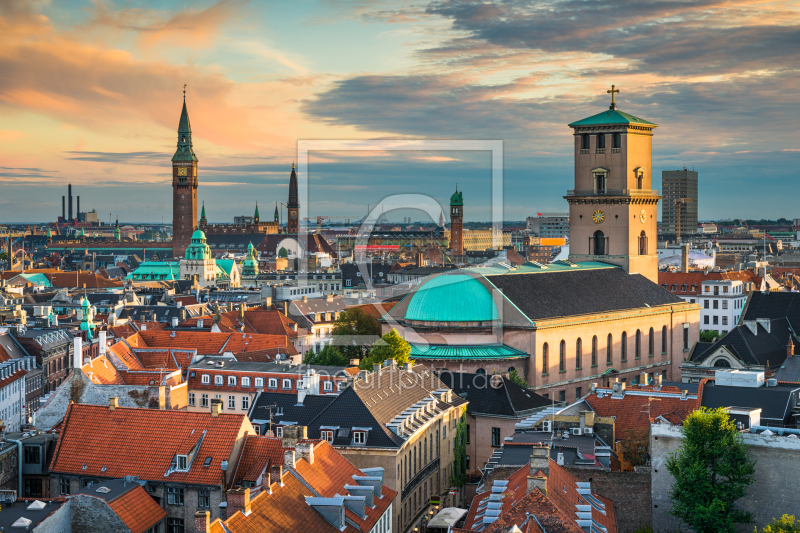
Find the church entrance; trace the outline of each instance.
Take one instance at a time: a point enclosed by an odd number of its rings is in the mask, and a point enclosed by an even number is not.
[[[605,237],[602,231],[597,230],[594,234],[594,251],[595,251],[594,255],[606,255],[605,246]]]

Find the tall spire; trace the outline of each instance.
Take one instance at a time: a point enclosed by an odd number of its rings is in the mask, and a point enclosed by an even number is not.
[[[207,219],[206,218],[206,214],[204,205],[204,201],[202,205],[201,216],[201,220]]]
[[[287,208],[299,208],[298,187],[297,180],[297,176],[294,161],[292,165],[292,170],[290,175],[289,194]]]
[[[276,201],[274,216],[274,222],[279,222],[279,215],[278,204]]]
[[[185,98],[185,87],[184,90],[184,99],[178,129],[178,139],[177,150],[171,161],[198,161],[192,147],[191,128]]]
[[[258,205],[256,201],[255,214],[254,212],[254,217],[257,221],[260,218],[259,215]]]

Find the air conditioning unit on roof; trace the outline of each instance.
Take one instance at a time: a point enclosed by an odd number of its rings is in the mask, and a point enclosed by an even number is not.
[[[580,428],[571,428],[571,431],[573,435],[581,435],[582,433]]]
[[[541,426],[543,432],[551,432],[552,430],[552,421],[548,420],[544,420]]]
[[[584,428],[584,434],[589,435],[593,435],[593,428],[589,427],[585,427],[587,428]]]

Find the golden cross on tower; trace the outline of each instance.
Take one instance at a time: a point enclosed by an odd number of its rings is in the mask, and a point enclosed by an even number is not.
[[[614,108],[616,104],[615,103],[615,93],[619,93],[620,91],[616,89],[615,90],[615,85],[612,84],[611,89],[606,91],[608,92],[606,93],[610,93],[612,99],[611,103],[611,107]]]

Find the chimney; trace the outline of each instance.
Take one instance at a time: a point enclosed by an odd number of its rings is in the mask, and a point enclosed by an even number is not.
[[[408,372],[411,372],[413,367],[413,363],[407,362],[403,364],[403,369]]]
[[[305,459],[309,465],[313,465],[314,461],[314,447],[313,442],[302,442],[297,444],[296,448],[296,454],[298,459]]]
[[[786,346],[787,352],[787,357],[793,357],[794,355],[794,347],[793,342],[791,336],[790,336],[788,340],[787,347]]]
[[[74,338],[73,369],[80,370],[83,362],[82,337],[78,336]]]
[[[303,295],[303,302],[307,302],[308,301],[308,297],[307,295]]]
[[[681,393],[681,400],[686,400],[688,395],[688,390],[683,390]]]
[[[644,386],[648,385],[648,376],[647,372],[642,372],[640,375],[639,386]]]
[[[284,465],[288,468],[295,468],[295,449],[284,450]]]
[[[267,494],[271,493],[271,486],[272,482],[271,477],[271,470],[266,470],[262,473],[261,480],[261,486],[262,492],[267,493]]]
[[[381,366],[381,364],[373,364],[373,372],[379,374],[380,374]]]
[[[107,345],[107,331],[100,331],[98,339],[99,347],[99,355],[103,357],[106,353]]]
[[[527,482],[527,494],[537,488],[545,492],[547,489],[547,478],[549,475],[549,447],[545,444],[536,444],[532,449],[530,460],[529,474]]]
[[[307,426],[301,426],[293,425],[291,426],[287,426],[283,428],[282,446],[285,448],[294,449],[297,445],[299,441],[307,439]]]
[[[271,465],[269,473],[270,477],[270,481],[275,483],[282,484],[283,469],[283,465]]]
[[[332,293],[331,295],[327,295],[326,299],[328,303],[329,302],[333,302],[334,295],[333,297]]]
[[[211,416],[215,418],[219,416],[222,410],[222,400],[218,399],[212,399],[210,409],[211,407]]]
[[[422,252],[418,252],[416,256],[416,266],[418,267],[422,267],[423,265],[423,257],[424,257]]]
[[[199,511],[195,513],[195,524],[194,533],[208,533],[210,526],[210,513],[207,511]]]
[[[182,306],[179,312],[180,316],[180,322],[182,322],[186,320],[186,311]]]
[[[681,273],[689,273],[689,244],[681,244]]]
[[[117,397],[113,397],[109,398],[109,410],[112,411],[116,410],[119,406],[119,398]]]
[[[245,516],[249,515],[251,511],[250,492],[250,488],[244,488],[238,487],[228,491],[228,495],[227,497],[229,518],[236,514],[236,512],[241,511]]]
[[[654,387],[658,389],[662,388],[662,383],[663,379],[661,375],[657,373],[654,377]]]
[[[71,184],[68,184],[68,221],[72,222],[73,218],[73,200],[72,193]]]
[[[265,310],[266,309],[271,309],[272,305],[272,297],[265,297],[263,306]]]
[[[219,517],[221,521],[223,521],[227,520],[228,513],[227,510],[227,502],[224,501],[219,503]]]
[[[171,324],[173,328],[177,328],[179,324],[179,318],[177,317],[172,317],[171,320]]]

